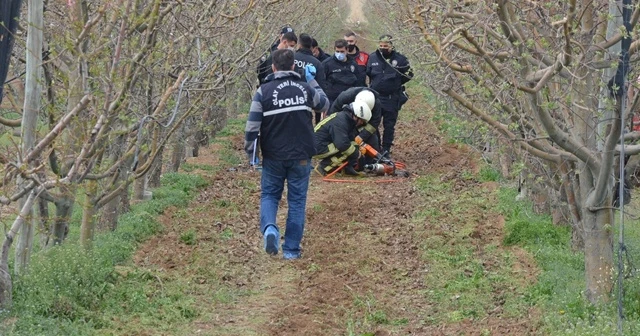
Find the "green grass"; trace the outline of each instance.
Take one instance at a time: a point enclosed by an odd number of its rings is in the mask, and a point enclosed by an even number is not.
[[[140,328],[152,327],[156,330],[170,330],[175,322],[194,318],[197,314],[196,304],[183,294],[180,282],[163,283],[159,275],[131,266],[130,258],[138,244],[150,236],[158,233],[161,227],[155,218],[169,206],[183,207],[206,183],[200,176],[181,174],[164,174],[161,188],[156,189],[152,200],[134,205],[131,211],[119,217],[117,231],[97,236],[92,251],[86,252],[78,245],[71,242],[33,255],[29,272],[14,280],[14,308],[6,317],[8,321],[0,325],[1,335],[94,335],[98,329],[116,332],[121,325],[134,320]]]
[[[506,229],[505,244],[521,246],[534,255],[541,271],[535,284],[526,289],[523,299],[527,304],[539,307],[542,314],[542,331],[551,335],[617,335],[617,309],[615,300],[608,304],[597,306],[588,303],[583,294],[585,288],[584,271],[584,258],[582,253],[574,253],[569,246],[571,233],[569,227],[553,225],[549,216],[538,215],[534,214],[530,203],[514,201],[518,191],[503,188],[500,192],[499,207],[506,218]],[[625,280],[625,293],[624,306],[626,318],[624,328],[624,335],[640,335],[640,279],[636,276]],[[640,259],[640,249],[634,246],[640,239],[640,228],[637,220],[627,222],[626,237],[627,244],[635,247],[629,250],[633,261]]]
[[[528,303],[521,301],[526,292],[520,282],[519,276],[514,270],[515,256],[507,249],[497,248],[501,242],[487,243],[488,237],[479,245],[474,240],[485,228],[477,225],[488,220],[483,210],[490,212],[493,206],[485,188],[478,184],[468,186],[453,198],[450,191],[455,181],[442,182],[437,175],[427,175],[417,179],[416,184],[424,204],[419,212],[414,216],[414,220],[427,226],[421,251],[427,270],[424,280],[426,288],[423,293],[425,300],[431,303],[434,308],[432,313],[424,317],[425,323],[432,325],[460,322],[464,320],[480,320],[487,317],[488,312],[500,306],[504,317],[526,317]],[[477,176],[466,176],[479,182],[486,178],[482,173]]]

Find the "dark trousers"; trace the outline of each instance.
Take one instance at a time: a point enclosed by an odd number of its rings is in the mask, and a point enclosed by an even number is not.
[[[389,150],[393,144],[394,137],[395,133],[395,126],[397,121],[399,109],[399,97],[396,95],[392,95],[390,96],[380,96],[379,99],[381,104],[382,116],[382,123],[384,130],[382,134],[382,146],[383,150]]]

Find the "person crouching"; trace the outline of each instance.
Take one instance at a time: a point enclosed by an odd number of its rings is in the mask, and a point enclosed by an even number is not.
[[[342,171],[347,175],[360,175],[354,168],[361,154],[357,145],[354,140],[358,132],[358,128],[366,124],[371,118],[371,111],[368,105],[362,101],[354,101],[353,103],[344,106],[342,111],[333,114],[322,120],[315,128],[315,145],[317,154],[313,157],[320,160],[319,164],[315,167],[315,171],[320,175],[325,176],[340,167],[343,163],[348,162]]]

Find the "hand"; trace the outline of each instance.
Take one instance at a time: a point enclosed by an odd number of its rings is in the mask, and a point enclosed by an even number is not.
[[[316,70],[315,66],[311,64],[307,64],[305,67],[305,77],[307,81],[308,82],[309,82],[315,78],[316,74]]]

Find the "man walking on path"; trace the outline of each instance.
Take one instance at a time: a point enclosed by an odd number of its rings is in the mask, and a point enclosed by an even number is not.
[[[304,230],[306,201],[311,165],[311,157],[315,155],[314,138],[312,119],[312,110],[322,113],[328,110],[328,99],[315,80],[315,70],[312,65],[306,67],[305,80],[294,69],[294,52],[287,49],[273,51],[273,74],[269,75],[254,95],[245,130],[245,150],[251,163],[254,150],[254,142],[260,134],[260,146],[263,158],[261,180],[260,229],[264,236],[264,246],[267,253],[274,255],[278,253],[280,234],[276,221],[277,212],[286,179],[288,193],[287,200],[289,208],[286,221],[285,238],[282,248],[284,259],[297,259],[301,256],[300,245]]]
[[[382,109],[383,126],[382,143],[383,151],[390,155],[393,143],[396,123],[399,111],[401,107],[408,99],[404,91],[404,84],[411,80],[413,76],[409,63],[406,57],[396,51],[393,46],[391,35],[382,35],[379,40],[379,46],[378,50],[370,55],[367,65],[366,72],[369,77],[370,82],[369,86],[379,94],[378,97],[380,101]]]

